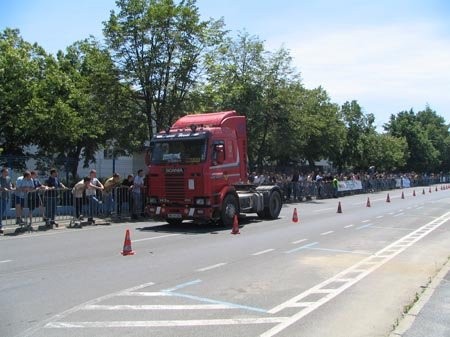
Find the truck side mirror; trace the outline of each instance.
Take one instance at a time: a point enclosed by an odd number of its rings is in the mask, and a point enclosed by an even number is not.
[[[215,146],[215,160],[217,164],[222,164],[225,160],[225,155],[224,146],[220,144]]]

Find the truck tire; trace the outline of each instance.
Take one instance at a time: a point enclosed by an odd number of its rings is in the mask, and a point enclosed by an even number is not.
[[[236,215],[238,215],[238,202],[237,197],[231,194],[227,194],[223,200],[223,202],[221,212],[221,221],[223,225],[228,227],[233,225],[234,217]]]
[[[281,211],[282,203],[281,193],[275,190],[270,193],[268,203],[264,210],[265,216],[265,218],[270,219],[277,219]]]

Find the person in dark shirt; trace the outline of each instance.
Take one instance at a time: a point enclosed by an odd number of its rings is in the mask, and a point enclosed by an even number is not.
[[[47,189],[46,194],[46,200],[45,204],[46,208],[46,217],[47,215],[46,223],[47,227],[53,228],[53,226],[60,226],[55,221],[56,212],[57,206],[57,197],[59,189],[67,189],[67,187],[59,181],[58,172],[55,168],[50,170],[50,175],[46,182]]]
[[[3,233],[2,220],[6,212],[9,208],[10,200],[10,194],[13,189],[12,182],[11,184],[11,179],[9,176],[9,171],[7,167],[3,167],[1,170],[0,181],[0,233]]]

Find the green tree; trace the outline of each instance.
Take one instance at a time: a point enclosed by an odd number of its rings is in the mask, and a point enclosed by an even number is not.
[[[449,166],[445,164],[449,162],[449,160],[447,155],[449,151],[448,147],[448,143],[446,141],[449,136],[449,125],[446,124],[444,118],[437,115],[437,112],[433,110],[427,105],[424,110],[418,112],[416,117],[418,122],[426,132],[428,138],[438,153],[439,167],[436,167],[436,170],[441,169],[447,169],[448,171]]]
[[[312,169],[315,165],[314,162],[323,159],[327,159],[335,163],[339,160],[345,140],[345,128],[339,113],[339,106],[332,102],[328,94],[321,86],[311,90],[304,90],[303,95],[299,97],[299,109],[297,113],[296,119],[297,132],[292,135],[302,140],[302,144],[298,148],[300,152],[308,162]]]
[[[0,142],[0,146],[3,150],[2,155],[19,156],[25,155],[25,147],[32,144],[36,138],[29,129],[34,116],[34,111],[32,104],[41,71],[42,65],[48,57],[42,48],[36,44],[32,45],[21,38],[19,30],[6,28],[0,35]],[[14,163],[22,166],[24,163]]]
[[[391,172],[403,168],[406,164],[408,156],[408,145],[406,139],[395,137],[389,134],[370,133],[362,136],[362,142],[364,145],[364,166],[366,167],[375,166],[379,172],[386,171]]]
[[[387,132],[393,136],[406,139],[408,146],[408,151],[409,157],[406,165],[406,169],[418,172],[433,172],[439,169],[440,162],[439,159],[439,152],[434,146],[432,141],[429,136],[427,128],[421,121],[427,120],[422,117],[419,119],[412,109],[409,111],[403,111],[395,115],[391,115],[390,120],[384,127]]]
[[[261,138],[264,132],[264,105],[263,101],[264,93],[263,76],[265,59],[263,42],[245,32],[239,34],[235,39],[231,38],[225,39],[218,49],[210,52],[206,57],[205,64],[207,71],[204,81],[196,86],[196,91],[190,96],[196,98],[200,111],[235,110],[247,117],[249,160],[252,166],[257,162],[258,150]]]
[[[171,124],[178,117],[185,113],[185,101],[190,91],[202,73],[201,65],[206,52],[215,47],[223,36],[222,21],[207,20],[201,21],[195,0],[183,0],[176,3],[172,0],[119,0],[115,3],[119,9],[118,13],[112,11],[109,20],[104,23],[104,33],[108,45],[113,52],[115,60],[120,66],[123,78],[136,92],[135,97],[147,122],[149,137],[154,133],[152,126],[157,130],[161,130]]]
[[[361,107],[356,100],[349,102],[345,102],[341,108],[341,113],[346,129],[346,141],[342,153],[341,161],[339,162],[339,166],[344,167],[351,167],[357,169],[367,169],[367,163],[365,149],[366,149],[364,141],[368,136],[372,135],[376,132],[374,124],[375,119],[373,114],[364,114]]]
[[[127,104],[127,99],[130,95],[129,90],[120,83],[118,72],[107,50],[101,48],[96,40],[91,39],[77,42],[67,48],[66,53],[59,51],[56,60],[47,61],[45,72],[40,80],[36,97],[34,101],[35,110],[39,112],[34,123],[35,131],[40,133],[40,137],[36,138],[35,144],[39,146],[39,152],[41,156],[52,156],[66,166],[75,178],[77,174],[78,163],[81,158],[86,166],[91,162],[95,161],[95,153],[113,140],[118,144],[118,149],[126,143],[124,129],[128,129],[128,143],[133,143],[133,121],[125,121],[126,125],[121,125],[124,121],[124,116],[129,116]]]

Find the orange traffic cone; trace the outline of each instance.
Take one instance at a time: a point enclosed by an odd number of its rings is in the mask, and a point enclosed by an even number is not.
[[[127,228],[126,233],[123,247],[123,251],[120,253],[124,256],[130,255],[134,255],[136,253],[132,250],[131,245],[130,233],[128,229]]]
[[[386,201],[387,202],[389,203],[390,201],[390,197],[388,192],[387,196]]]
[[[401,199],[405,199],[404,192],[402,191]]]
[[[236,214],[234,216],[233,225],[232,229],[231,234],[240,234],[239,227],[238,218]]]
[[[366,207],[371,207],[370,200],[368,196],[367,200]]]
[[[297,213],[297,209],[295,208],[294,208],[292,220],[292,222],[297,223],[299,221]]]
[[[425,195],[425,190],[424,188],[422,194]]]
[[[413,195],[415,198],[416,194],[415,190],[413,190],[413,191]]]
[[[339,201],[338,206],[337,213],[342,213],[341,201],[340,203]]]
[[[437,185],[435,188],[436,193],[438,190]]]

